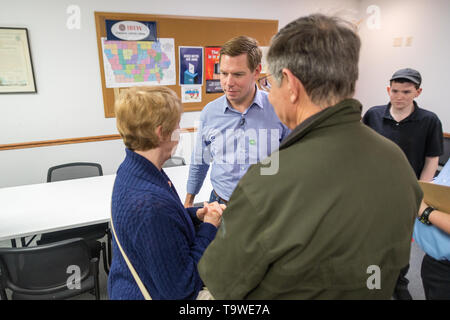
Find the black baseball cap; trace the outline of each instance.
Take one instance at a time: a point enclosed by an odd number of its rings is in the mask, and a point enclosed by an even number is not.
[[[413,69],[409,68],[404,68],[406,69],[401,69],[395,72],[390,80],[391,81],[395,80],[396,79],[407,79],[418,85],[420,85],[422,81],[422,78],[419,72]]]

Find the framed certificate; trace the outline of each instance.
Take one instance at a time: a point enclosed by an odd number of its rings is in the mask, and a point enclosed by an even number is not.
[[[28,37],[28,32],[26,28],[10,28],[0,27],[0,93],[36,93],[37,91],[35,81]]]

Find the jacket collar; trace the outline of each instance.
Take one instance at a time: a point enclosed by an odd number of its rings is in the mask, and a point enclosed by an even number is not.
[[[130,149],[126,148],[126,156],[124,164],[128,169],[130,173],[134,176],[160,186],[167,190],[174,189],[172,190],[176,192],[175,188],[169,183],[170,179],[163,170],[160,171],[152,162],[140,155]]]
[[[421,120],[419,114],[419,107],[415,100],[413,103],[414,107],[412,113],[408,115],[405,119],[404,119],[399,122],[414,121],[419,121]],[[388,119],[397,122],[392,116],[390,112],[392,105],[390,101],[386,107],[385,112],[383,117],[386,119]]]
[[[360,121],[361,119],[362,106],[360,102],[354,99],[346,99],[331,107],[329,107],[310,117],[298,125],[281,144],[279,150],[286,148],[294,144],[308,133],[315,129],[351,122]]]

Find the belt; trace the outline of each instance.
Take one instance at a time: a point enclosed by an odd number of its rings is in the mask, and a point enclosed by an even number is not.
[[[220,197],[215,191],[214,189],[213,192],[215,195],[217,197],[223,202],[226,204],[228,203],[228,201]]]

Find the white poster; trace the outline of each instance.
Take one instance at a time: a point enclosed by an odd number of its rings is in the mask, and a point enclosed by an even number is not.
[[[265,73],[264,74],[268,73],[267,56],[267,52],[268,54],[269,47],[265,46],[266,47],[260,47],[260,48],[262,51],[262,59],[261,66],[262,64],[262,69],[261,73]]]
[[[181,89],[182,103],[186,103],[201,102],[202,100],[202,87],[199,85],[195,85],[190,86],[186,85],[181,87]]]

